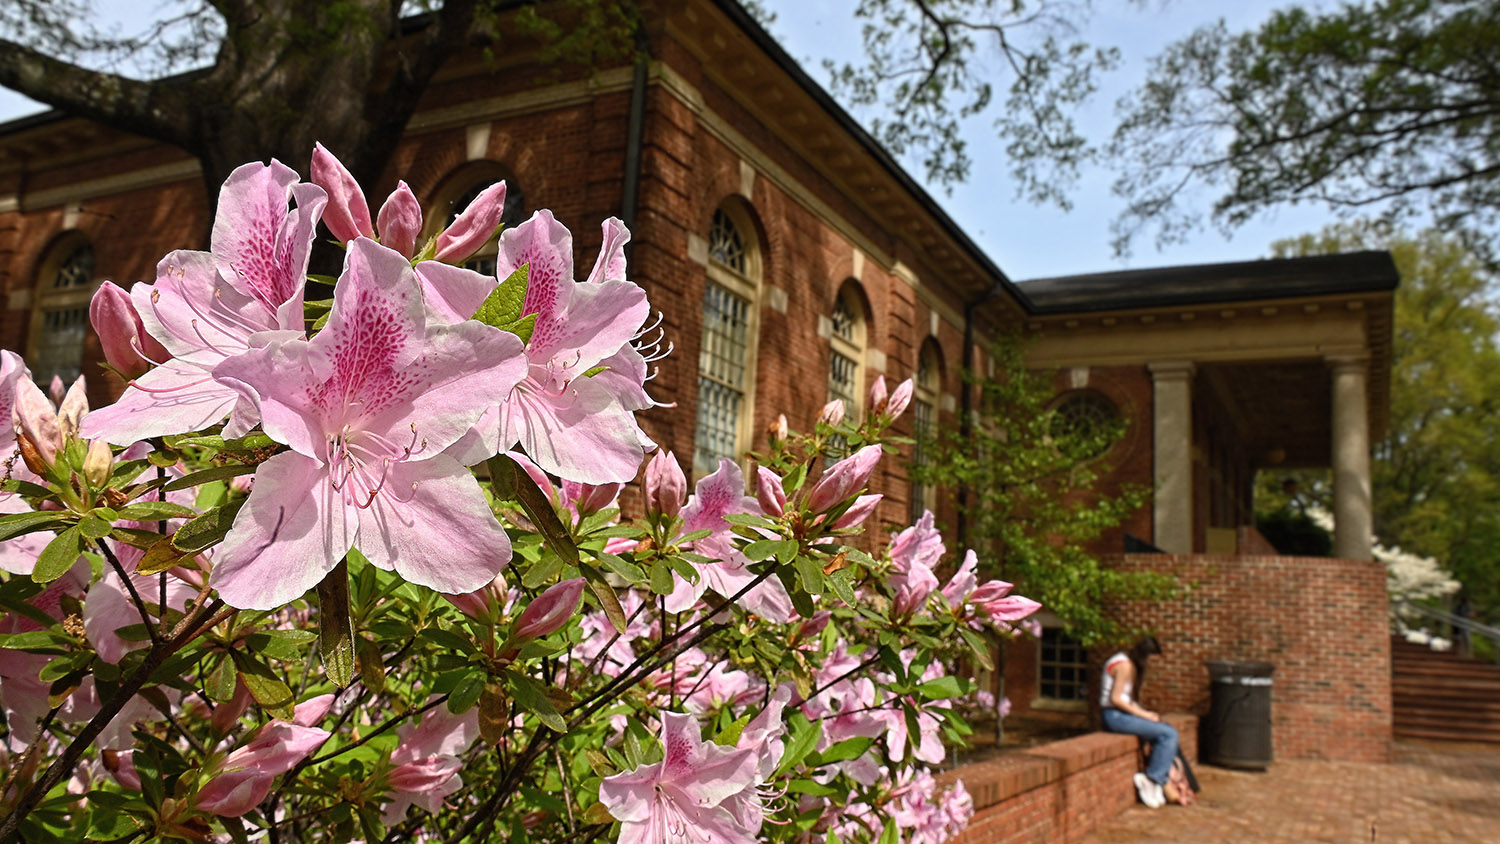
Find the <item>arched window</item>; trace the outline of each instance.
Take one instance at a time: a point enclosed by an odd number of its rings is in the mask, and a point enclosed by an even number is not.
[[[699,359],[698,408],[695,429],[694,473],[698,478],[715,471],[721,458],[739,459],[749,445],[751,435],[756,341],[760,265],[748,216],[739,208],[726,204],[714,212],[709,232],[703,322]]]
[[[483,191],[502,179],[507,183],[505,204],[501,222],[506,229],[526,220],[525,193],[517,178],[497,162],[484,160],[469,163],[448,176],[435,193],[426,217],[426,225],[418,249],[430,238],[445,229]],[[465,267],[492,276],[496,269],[496,242],[492,240],[464,263]]]
[[[81,233],[69,232],[57,240],[49,249],[39,267],[27,354],[33,376],[44,389],[56,375],[69,384],[83,372],[84,345],[89,329],[88,308],[95,289],[93,246]]]
[[[929,337],[924,343],[919,355],[912,400],[914,445],[913,467],[925,467],[931,465],[933,447],[936,435],[938,399],[942,381],[942,359],[940,350],[935,340]],[[936,490],[934,486],[913,481],[911,488],[910,515],[914,522],[924,511],[936,508]]]
[[[843,284],[835,301],[830,319],[830,359],[828,381],[828,400],[843,400],[848,418],[857,420],[861,412],[860,399],[863,384],[867,326],[865,306],[856,282],[851,279]],[[847,445],[841,437],[835,437],[828,447],[830,457],[839,458],[847,453]]]
[[[1120,421],[1120,413],[1114,402],[1100,392],[1085,389],[1067,392],[1057,399],[1052,407],[1052,418],[1049,424],[1048,433],[1055,447],[1063,454],[1073,459],[1083,461],[1095,459],[1107,453],[1117,437]]]

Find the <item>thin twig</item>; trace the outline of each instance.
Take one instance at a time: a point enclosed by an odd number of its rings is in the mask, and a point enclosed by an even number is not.
[[[132,579],[104,540],[101,538],[96,540],[96,544],[122,581],[141,617],[151,641],[155,645],[161,643],[162,639],[155,626],[146,608],[145,603]],[[158,607],[159,614],[165,616],[164,603]]]

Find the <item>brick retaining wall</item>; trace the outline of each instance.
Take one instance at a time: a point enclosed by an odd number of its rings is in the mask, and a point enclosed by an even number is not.
[[[960,778],[974,799],[975,814],[967,830],[955,840],[955,844],[1066,844],[1080,839],[1137,801],[1130,775],[1141,769],[1138,738],[1122,735],[1096,732],[1006,755],[952,771],[941,778],[945,782]],[[1180,731],[1185,755],[1193,761],[1197,758],[1197,717],[1190,715],[1168,715],[1167,720]]]
[[[1211,684],[1205,662],[1219,659],[1265,661],[1275,665],[1272,691],[1273,751],[1275,758],[1373,762],[1389,762],[1392,727],[1391,669],[1384,565],[1377,562],[1324,558],[1259,555],[1128,555],[1107,561],[1114,568],[1172,573],[1184,587],[1184,594],[1173,601],[1127,603],[1115,608],[1123,620],[1156,631],[1166,654],[1150,664],[1143,697],[1153,709],[1208,714]]]

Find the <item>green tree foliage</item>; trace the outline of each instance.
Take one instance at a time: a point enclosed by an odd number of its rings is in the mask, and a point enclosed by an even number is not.
[[[918,481],[967,490],[964,508],[969,542],[995,574],[1017,584],[1018,591],[1037,600],[1063,620],[1069,634],[1088,645],[1127,640],[1137,633],[1106,614],[1111,603],[1120,600],[1162,598],[1172,593],[1173,580],[1161,574],[1121,572],[1104,566],[1090,544],[1143,505],[1147,491],[1138,487],[1108,489],[1100,480],[1108,472],[1107,451],[1125,432],[1125,421],[1097,425],[1071,424],[1050,407],[1056,395],[1052,373],[1030,371],[1025,367],[1023,341],[1007,338],[992,346],[996,375],[974,380],[980,391],[979,409],[967,431],[941,431],[931,463],[913,469]]]
[[[1500,207],[1500,5],[1496,0],[1366,0],[1320,12],[1297,6],[1276,13],[1256,31],[1232,33],[1222,24],[1201,29],[1159,55],[1145,84],[1121,103],[1122,118],[1109,152],[1123,172],[1114,189],[1130,203],[1114,227],[1121,252],[1146,228],[1155,228],[1157,243],[1180,241],[1203,223],[1194,203],[1199,189],[1218,194],[1210,216],[1227,229],[1277,205],[1313,202],[1348,212],[1372,209],[1393,219],[1430,211],[1445,230],[1474,232],[1494,229]],[[1491,258],[1484,238],[1472,237],[1470,244]]]
[[[212,197],[235,165],[274,157],[302,171],[315,142],[322,142],[339,156],[363,185],[374,186],[428,84],[447,59],[469,47],[493,48],[503,37],[518,36],[543,46],[543,58],[599,61],[627,56],[634,48],[635,6],[622,0],[568,0],[501,18],[503,8],[519,5],[507,0],[165,0],[136,35],[102,30],[96,24],[92,0],[8,0],[0,6],[0,84],[64,111],[179,147],[201,160],[205,187]]]
[[[1390,422],[1387,436],[1375,446],[1373,466],[1375,531],[1383,544],[1434,558],[1464,584],[1474,606],[1493,622],[1500,616],[1500,476],[1500,438],[1496,437],[1500,411],[1500,319],[1494,300],[1496,276],[1456,237],[1433,230],[1411,235],[1392,231],[1384,224],[1364,222],[1332,226],[1317,234],[1281,242],[1273,247],[1279,257],[1378,248],[1390,250],[1403,280],[1396,293]]]

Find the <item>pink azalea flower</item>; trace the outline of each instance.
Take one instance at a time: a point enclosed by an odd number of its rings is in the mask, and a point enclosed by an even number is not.
[[[420,204],[405,181],[398,181],[397,187],[390,195],[380,210],[377,221],[381,235],[380,240],[381,244],[398,252],[409,259],[414,256],[423,221]]]
[[[507,189],[505,182],[501,181],[489,186],[473,199],[469,204],[437,238],[435,258],[440,262],[457,263],[464,261],[485,245],[498,229],[503,214]]]
[[[757,481],[756,498],[765,515],[775,518],[783,515],[787,499],[784,489],[781,476],[772,470],[764,466],[758,466],[757,471]]]
[[[296,706],[297,717],[293,722],[273,721],[262,727],[249,742],[230,753],[214,770],[209,781],[199,790],[194,803],[199,810],[226,817],[238,817],[251,810],[266,798],[276,777],[288,771],[325,742],[330,735],[328,731],[311,726],[327,711],[332,695],[325,695]]]
[[[467,593],[488,584],[509,560],[510,544],[470,471],[442,451],[466,433],[484,409],[510,391],[525,367],[517,337],[473,321],[447,326],[428,325],[414,272],[401,255],[364,238],[352,242],[327,326],[311,341],[285,339],[221,363],[218,372],[258,399],[266,434],[292,448],[259,465],[254,487],[219,552],[210,581],[229,605],[268,610],[286,604],[317,584],[355,544],[374,565],[444,593]]]
[[[147,332],[174,356],[132,382],[119,401],[92,414],[84,435],[122,445],[151,437],[201,430],[235,413],[224,433],[231,437],[244,435],[255,423],[255,406],[231,385],[214,379],[213,367],[252,348],[252,336],[269,330],[303,333],[305,280],[312,241],[328,195],[316,185],[300,184],[296,172],[274,160],[268,165],[251,163],[235,169],[221,189],[209,252],[181,251],[170,253],[158,264],[155,284],[134,284],[130,297]]]
[[[759,810],[751,818],[733,810],[759,806],[759,796],[754,796],[759,760],[752,749],[733,749],[702,741],[698,722],[689,714],[663,712],[661,738],[664,749],[664,760],[605,778],[600,787],[600,801],[622,825],[618,844],[671,844],[694,837],[717,844],[755,844],[761,821]]]
[[[914,564],[921,564],[930,570],[935,568],[946,550],[940,534],[934,526],[934,518],[930,511],[925,511],[915,524],[893,535],[889,548],[891,560],[895,569],[899,572],[905,572]]]
[[[884,496],[880,494],[860,495],[849,508],[832,526],[836,529],[843,529],[856,527],[863,523],[874,513],[877,506]]]
[[[536,314],[535,328],[525,350],[530,369],[525,379],[477,425],[480,447],[465,443],[464,461],[473,462],[518,444],[544,471],[568,480],[595,484],[633,481],[645,452],[654,445],[635,422],[634,411],[643,408],[644,359],[623,359],[620,353],[636,339],[649,310],[644,291],[631,282],[620,280],[577,282],[573,280],[573,254],[571,233],[543,209],[527,221],[501,234],[497,259],[497,275],[503,278],[524,264],[529,267],[528,288],[522,314]],[[457,276],[422,278],[428,299],[443,301],[448,312],[466,317],[476,311],[494,282],[477,287]],[[611,368],[590,375],[599,365]]]
[[[845,402],[841,399],[833,399],[824,405],[817,418],[818,423],[830,426],[837,426],[844,420],[846,413]]]
[[[727,598],[732,597],[757,577],[747,569],[748,562],[733,544],[730,524],[723,517],[730,514],[760,515],[762,511],[756,498],[745,495],[745,480],[740,467],[733,460],[721,459],[719,469],[698,481],[694,494],[681,510],[683,534],[704,530],[713,531],[709,536],[692,543],[692,551],[710,558],[711,562],[698,564],[699,580],[694,584],[674,573],[675,590],[666,598],[665,607],[669,612],[684,612],[698,602],[708,588]],[[772,577],[763,581],[740,598],[739,605],[748,611],[780,623],[789,622],[795,615],[788,593],[778,579]]]
[[[12,418],[16,399],[17,387],[22,380],[31,381],[31,374],[22,357],[9,350],[0,350],[0,452],[7,456],[12,452],[15,441],[15,428]]]
[[[783,738],[786,731],[782,713],[793,697],[793,687],[790,683],[782,685],[776,690],[760,713],[748,723],[742,731],[737,747],[754,751],[758,760],[757,781],[763,784],[769,779],[779,765],[785,749]]]
[[[877,415],[885,412],[888,399],[888,389],[884,375],[878,375],[872,385],[868,397],[867,406],[871,414]]]
[[[1009,594],[1014,584],[998,580],[993,580],[977,585],[977,555],[971,550],[966,553],[963,564],[942,591],[948,604],[956,614],[968,612],[965,607],[972,608],[971,626],[979,627],[981,621],[987,620],[1007,629],[1014,623],[1026,618],[1041,608],[1039,603],[1026,597]]]
[[[909,405],[913,395],[914,387],[913,380],[909,378],[902,382],[891,392],[886,410],[887,414],[894,420],[903,414]]]
[[[479,734],[477,709],[472,708],[462,715],[454,715],[443,705],[427,711],[420,724],[409,723],[397,729],[398,744],[391,756],[392,769],[389,776],[389,783],[393,791],[392,800],[383,810],[383,819],[387,826],[399,822],[406,814],[409,807],[415,804],[435,814],[442,810],[445,797],[462,787],[460,756],[467,751]]]

